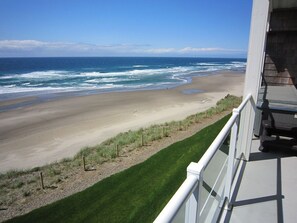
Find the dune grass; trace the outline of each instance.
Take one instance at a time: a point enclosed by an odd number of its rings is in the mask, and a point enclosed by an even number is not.
[[[62,182],[69,181],[77,173],[82,171],[82,156],[84,156],[86,161],[86,168],[99,168],[102,163],[112,160],[119,155],[126,154],[135,149],[142,149],[143,144],[146,145],[171,135],[179,131],[185,131],[192,125],[200,122],[205,119],[229,110],[232,108],[237,107],[241,101],[241,98],[230,95],[227,95],[226,97],[217,102],[216,106],[209,109],[203,112],[192,115],[181,121],[174,121],[158,125],[154,125],[147,128],[143,128],[138,130],[121,133],[114,137],[109,139],[97,146],[84,148],[73,158],[68,158],[40,167],[36,167],[29,170],[13,170],[3,174],[0,174],[0,207],[7,207],[15,205],[20,200],[42,193],[40,186],[39,173],[42,172],[45,180],[46,190],[58,189]]]
[[[239,105],[241,101],[241,98],[231,95],[227,95],[226,97],[218,101],[215,107],[212,107],[203,112],[198,113],[190,116],[183,120],[179,121],[166,122],[166,123],[157,125],[153,125],[147,128],[142,128],[138,130],[121,133],[97,146],[84,148],[75,156],[74,160],[80,160],[83,155],[89,160],[90,165],[107,161],[116,157],[117,155],[116,147],[118,146],[119,154],[139,148],[144,145],[163,138],[167,137],[176,132],[179,131],[187,130],[192,124],[201,122],[203,119],[212,117],[214,115],[219,114],[225,111],[235,107]],[[81,162],[76,162],[79,164]]]
[[[229,117],[228,115],[222,119],[198,132],[193,136],[182,141],[176,143],[162,150],[144,162],[107,178],[85,190],[69,197],[33,211],[23,216],[17,217],[7,222],[110,222],[152,222],[184,180],[186,176],[186,168],[192,161],[197,162],[201,157],[227,121]]]

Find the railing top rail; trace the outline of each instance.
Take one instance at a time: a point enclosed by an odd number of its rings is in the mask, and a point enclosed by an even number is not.
[[[241,112],[248,102],[250,99],[251,101],[252,95],[250,92],[238,107],[237,109],[240,113]]]
[[[188,198],[193,191],[194,191],[198,184],[198,178],[192,175],[189,175],[171,199],[167,204],[159,215],[155,220],[154,223],[158,223],[171,222],[174,218],[184,203]],[[233,112],[231,117],[220,132],[208,149],[196,165],[195,167],[195,171],[198,176],[209,163],[212,158],[223,143],[232,127],[238,118],[241,111],[246,105],[253,95],[249,94],[242,102],[238,108],[235,108],[237,112]]]
[[[154,223],[159,223],[172,222],[174,218],[184,203],[197,186],[198,185],[198,181],[197,177],[193,176],[188,176],[186,179],[171,199],[167,204],[159,215],[155,220]]]
[[[224,141],[232,127],[236,120],[238,116],[238,114],[232,114],[231,118],[228,121],[215,139],[212,143],[199,161],[198,163],[199,165],[199,172],[207,166],[212,158],[220,147]]]
[[[251,99],[252,95],[250,94],[247,95],[247,96],[238,107],[237,109],[236,109],[239,113],[236,113],[234,111],[231,117],[220,132],[208,149],[199,161],[198,163],[200,168],[199,172],[200,171],[207,166],[211,159],[222,144],[227,136],[233,125],[238,117],[239,114],[242,110],[250,99]]]

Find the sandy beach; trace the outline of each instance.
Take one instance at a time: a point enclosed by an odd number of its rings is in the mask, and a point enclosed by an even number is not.
[[[222,72],[224,73],[209,76],[193,78],[192,83],[184,85],[171,89],[132,92],[106,93],[102,94],[67,98],[61,98],[53,101],[41,103],[13,110],[0,113],[0,171],[3,172],[13,169],[19,169],[30,168],[74,156],[82,147],[95,145],[121,132],[132,130],[158,123],[168,122],[174,120],[180,120],[190,115],[206,109],[216,104],[218,100],[229,94],[241,96],[243,91],[244,74]],[[19,100],[14,101],[6,101],[0,102],[0,106],[10,105],[15,103]],[[34,100],[29,98],[24,100]],[[195,92],[199,90],[204,92]]]

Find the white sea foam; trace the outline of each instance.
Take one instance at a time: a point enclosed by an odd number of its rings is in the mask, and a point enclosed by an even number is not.
[[[5,75],[0,77],[0,79],[63,79],[69,77],[73,77],[73,76],[70,72],[66,71],[60,71],[50,70],[48,71],[38,71],[26,73],[20,74],[11,74]],[[69,75],[70,74],[72,75]]]
[[[150,66],[144,65],[134,65],[131,67],[138,68],[143,68],[148,67]]]
[[[100,79],[91,79],[89,80],[84,81],[87,83],[101,83]]]
[[[109,84],[103,84],[105,85],[100,85],[102,86],[96,88],[100,89],[111,89],[122,88],[126,87],[123,85]]]
[[[205,62],[197,63],[193,64],[196,65],[200,71],[201,72],[210,72],[222,70],[229,70],[241,68],[245,68],[246,66],[246,62],[234,61],[231,62],[227,64],[215,63],[211,62],[207,63]]]
[[[169,82],[160,82],[156,83],[149,83],[134,85],[129,86],[130,89],[160,89],[165,86],[171,86],[175,83]]]
[[[79,74],[82,76],[89,77],[101,77],[105,74],[104,73],[98,72],[84,72]]]
[[[189,81],[183,77],[179,75],[173,75],[171,78],[171,79],[180,81],[184,83],[187,83]]]
[[[230,63],[235,64],[239,64],[246,65],[246,62],[237,61],[233,61]]]
[[[85,83],[80,83],[79,86],[93,87],[94,85],[93,84]]]
[[[216,66],[220,64],[216,63],[208,63],[203,62],[199,63],[195,63],[194,65],[201,66]]]
[[[119,78],[111,77],[109,78],[103,78],[91,79],[84,81],[87,83],[98,83],[96,84],[105,83],[111,83],[111,82],[113,83],[125,81],[136,81],[141,79],[131,78]]]
[[[123,89],[160,88],[169,86],[173,86],[179,83],[184,83],[188,82],[190,74],[195,73],[200,73],[194,76],[202,75],[208,72],[212,72],[220,70],[244,69],[246,66],[246,62],[230,61],[229,63],[211,62],[194,63],[188,66],[180,66],[160,68],[153,69],[145,65],[132,65],[133,69],[124,71],[114,72],[85,71],[81,72],[77,71],[63,71],[59,70],[37,71],[26,73],[1,75],[0,80],[2,85],[0,88],[0,94],[23,92],[59,92],[85,90],[103,89]],[[149,77],[154,81],[147,83],[148,78],[145,77]],[[127,84],[121,84],[118,82],[124,82]]]
[[[81,78],[90,77],[95,79],[87,80],[84,82],[91,83],[96,83],[115,82],[124,81],[124,79],[119,77],[127,76],[131,77],[166,74],[187,73],[194,71],[196,67],[188,67],[174,67],[170,68],[148,69],[136,69],[128,71],[116,72],[110,72],[106,73],[93,71],[94,72],[84,72],[78,73],[67,71],[50,70],[48,71],[37,71],[28,73],[18,74],[11,74],[5,75],[0,77],[0,79],[11,79],[23,81],[28,81],[22,84],[23,85],[33,86],[32,84],[28,84],[30,80],[37,80],[41,82],[44,80],[60,80],[72,78]],[[140,80],[137,78],[132,78],[131,81],[136,80]],[[97,80],[95,77],[102,78],[101,80]],[[116,79],[110,79],[114,77]]]
[[[5,87],[0,87],[0,94],[14,93],[31,92],[62,92],[71,91],[74,89],[72,88],[68,88],[62,87],[64,88],[58,87],[60,88],[54,87],[41,87],[43,88],[37,87],[11,87],[13,88]]]
[[[17,86],[14,84],[10,84],[12,85],[7,85],[4,87],[9,88],[13,88]]]
[[[11,75],[6,75],[4,76],[0,76],[0,79],[5,80],[6,79],[10,79],[14,77]]]
[[[66,75],[70,73],[66,71],[38,71],[36,72],[32,72],[19,75],[19,77],[23,78],[36,79],[55,79],[59,78],[60,79],[65,78]]]
[[[236,68],[245,68],[246,66],[246,62],[242,62],[234,61],[230,63]]]
[[[194,67],[171,67],[173,68],[168,68],[150,69],[146,69],[140,70],[142,69],[136,69],[128,71],[116,72],[110,72],[106,73],[98,72],[85,72],[81,73],[82,76],[91,77],[111,77],[130,76],[140,76],[153,75],[166,74],[171,73],[169,74],[176,73],[181,73],[181,72],[185,73],[191,71],[192,71],[196,68]]]
[[[24,82],[26,83],[23,83],[20,85],[24,86],[28,87],[26,86],[31,87],[36,87],[44,85],[41,83],[37,84],[33,84],[29,82]]]

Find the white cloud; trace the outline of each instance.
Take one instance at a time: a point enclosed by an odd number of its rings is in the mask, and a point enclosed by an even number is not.
[[[188,55],[193,56],[197,55],[220,54],[227,54],[234,53],[243,54],[246,52],[242,50],[233,49],[215,48],[197,48],[193,47],[175,48],[154,48],[150,45],[124,44],[102,45],[82,43],[60,42],[49,42],[34,40],[0,40],[0,56],[4,57],[7,56],[155,56],[167,55],[174,56],[186,56]]]
[[[37,48],[43,46],[44,46],[44,42],[33,40],[1,40],[0,43],[0,50],[7,49],[17,49],[21,50]]]
[[[190,47],[187,47],[180,49],[179,52],[184,53],[192,53],[209,52],[244,52],[243,50],[235,49],[216,48],[200,48]]]
[[[153,49],[148,49],[144,50],[145,53],[160,54],[168,53],[172,53],[176,52],[176,49],[174,48],[151,48]]]
[[[190,47],[187,47],[180,49],[180,52],[184,53],[195,52],[207,52],[216,51],[220,51],[223,49],[219,48],[198,48]]]

